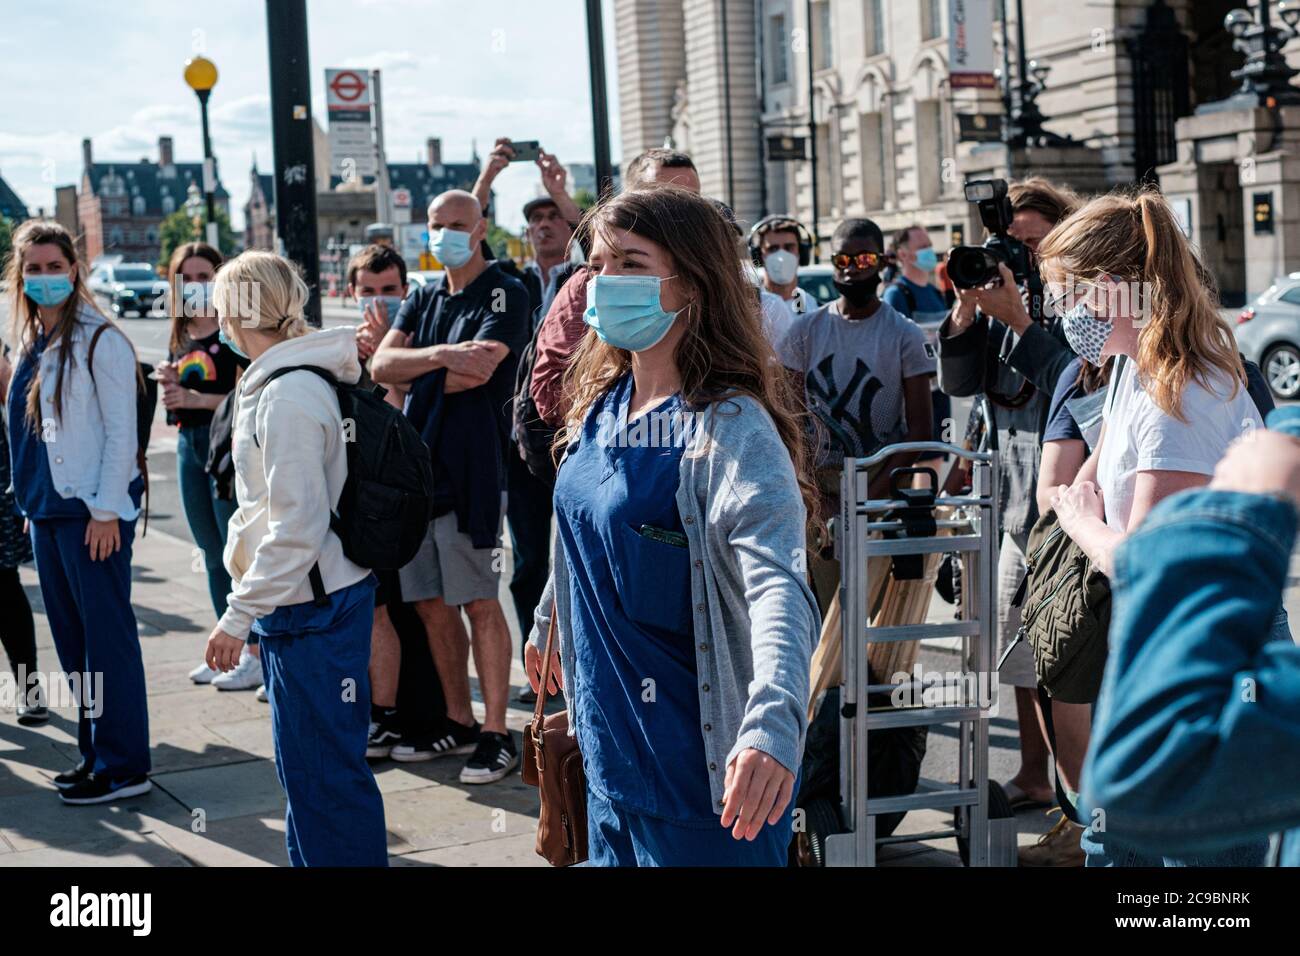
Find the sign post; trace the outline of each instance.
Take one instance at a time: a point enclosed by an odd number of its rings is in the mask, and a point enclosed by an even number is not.
[[[377,171],[376,149],[372,125],[372,101],[371,78],[368,71],[359,69],[325,69],[328,121],[328,133],[331,155],[331,174],[349,182],[364,176],[375,176]]]

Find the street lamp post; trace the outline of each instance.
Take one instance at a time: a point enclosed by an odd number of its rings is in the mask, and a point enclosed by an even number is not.
[[[184,207],[191,221],[194,240],[197,241],[203,237],[202,220],[203,200],[197,185],[191,181],[187,191],[187,198]]]
[[[1013,87],[1004,73],[1005,104],[1011,109],[1008,132],[1008,143],[1014,147],[1037,146],[1062,146],[1071,143],[1070,137],[1063,137],[1042,128],[1046,119],[1036,102],[1038,96],[1045,88],[1045,81],[1051,66],[1028,59],[1025,38],[1023,0],[1016,0],[1016,16],[1018,81]],[[1004,36],[1004,65],[1006,62],[1006,11],[1005,3],[1002,7]],[[1012,97],[1011,90],[1016,90],[1016,97]]]
[[[1300,102],[1300,90],[1289,82],[1299,72],[1290,67],[1281,52],[1283,46],[1291,39],[1300,35],[1300,4],[1292,0],[1282,0],[1277,7],[1284,26],[1275,26],[1272,22],[1268,0],[1258,3],[1258,21],[1246,9],[1234,9],[1225,17],[1224,26],[1234,39],[1233,48],[1247,56],[1245,64],[1230,75],[1242,81],[1240,89],[1229,101],[1247,100],[1259,105],[1294,105]]]
[[[186,62],[184,73],[185,82],[194,90],[200,103],[204,158],[203,187],[206,199],[207,227],[206,242],[215,248],[219,248],[219,235],[215,204],[215,170],[210,141],[207,104],[211,91],[218,79],[218,70],[211,61],[199,54]]]

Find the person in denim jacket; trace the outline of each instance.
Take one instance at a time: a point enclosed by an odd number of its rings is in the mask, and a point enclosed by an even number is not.
[[[1287,407],[1269,414],[1270,430],[1237,442],[1219,465],[1209,488],[1180,493],[1163,501],[1116,552],[1111,649],[1084,774],[1084,803],[1109,843],[1122,842],[1131,863],[1173,854],[1192,860],[1272,835],[1273,863],[1300,866],[1300,647],[1271,639],[1270,628],[1279,607],[1297,531],[1297,504],[1300,500],[1300,407]]]

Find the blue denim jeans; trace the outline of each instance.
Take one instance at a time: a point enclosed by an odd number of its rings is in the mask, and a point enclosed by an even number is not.
[[[202,553],[213,607],[218,619],[226,611],[226,600],[231,588],[231,579],[224,566],[222,556],[227,535],[228,522],[238,506],[234,500],[226,501],[217,498],[213,479],[207,473],[205,467],[209,449],[209,426],[182,427],[178,434],[177,455],[178,479],[182,506],[194,541]]]
[[[1097,821],[1080,841],[1092,865],[1258,865],[1264,861],[1269,835],[1300,826],[1300,649],[1293,644],[1279,606],[1298,522],[1291,502],[1269,496],[1201,489],[1175,495],[1160,503],[1116,553],[1109,656],[1083,776],[1083,813]]]

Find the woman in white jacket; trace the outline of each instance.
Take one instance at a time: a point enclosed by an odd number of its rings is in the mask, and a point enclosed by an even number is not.
[[[361,374],[352,328],[310,332],[303,316],[309,290],[290,262],[267,252],[247,252],[227,264],[215,279],[213,294],[223,341],[252,361],[238,384],[233,434],[238,509],[230,520],[224,561],[233,581],[225,612],[208,641],[207,665],[226,672],[236,665],[249,632],[258,634],[270,706],[277,773],[286,794],[286,846],[294,866],[386,866],[386,834],[381,797],[365,758],[370,696],[368,669],[375,582],[370,572],[348,560],[329,524],[347,475],[344,429],[333,387],[312,371],[272,374],[296,366],[320,367],[342,382],[355,383]]]
[[[145,679],[137,626],[130,602],[132,541],[144,484],[139,470],[136,413],[138,372],[134,351],[127,337],[95,307],[81,272],[73,238],[60,224],[32,219],[17,229],[6,279],[10,289],[16,364],[8,390],[8,432],[15,500],[29,525],[45,610],[63,671],[82,701],[78,727],[79,765],[53,778],[65,804],[94,804],[143,794],[151,788]]]

